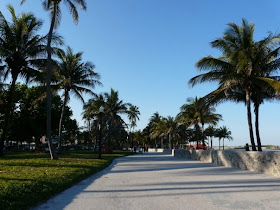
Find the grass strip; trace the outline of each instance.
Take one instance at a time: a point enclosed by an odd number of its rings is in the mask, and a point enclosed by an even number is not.
[[[6,154],[4,158],[0,158],[0,209],[26,209],[48,199],[54,195],[64,190],[95,173],[100,171],[110,165],[113,159],[131,154],[133,153],[122,151],[116,151],[112,154],[104,154],[102,159],[97,159],[97,154],[92,151],[67,151],[60,155],[58,160],[50,160],[48,154],[42,153],[14,153]]]

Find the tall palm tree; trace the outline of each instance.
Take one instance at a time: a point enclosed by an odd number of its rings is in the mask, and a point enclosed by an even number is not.
[[[252,91],[252,100],[254,104],[255,120],[255,127],[256,137],[258,145],[258,151],[262,151],[262,147],[261,142],[259,131],[259,108],[262,103],[266,100],[270,100],[278,98],[279,92],[279,77],[275,76],[275,71],[279,70],[280,64],[280,55],[279,57],[280,46],[278,45],[278,41],[280,38],[280,36],[274,36],[270,33],[269,36],[260,41],[255,43],[254,64],[254,68],[256,72],[256,76],[263,78],[261,81],[256,80],[254,84],[254,88]]]
[[[251,99],[253,103],[254,107],[255,119],[255,130],[258,148],[258,151],[262,151],[262,146],[260,137],[259,126],[259,108],[262,103],[266,100],[270,101],[274,99],[278,98],[277,93],[274,88],[262,82],[262,84],[254,84],[254,88],[251,95]],[[244,91],[240,90],[232,90],[227,92],[227,99],[236,102],[244,102],[246,106],[246,95]]]
[[[133,133],[133,129],[136,127],[136,123],[138,119],[139,121],[140,110],[139,112],[139,107],[132,105],[134,106],[130,106],[127,112],[128,118],[130,122],[130,126]],[[134,147],[133,143],[133,139],[131,134],[131,137],[132,147]]]
[[[9,4],[8,9],[12,17],[12,22],[7,21],[2,13],[0,11],[0,56],[3,64],[1,68],[4,74],[4,79],[11,75],[11,81],[9,89],[9,94],[7,104],[5,119],[2,136],[0,142],[0,155],[3,155],[4,142],[6,137],[12,110],[12,105],[13,95],[15,87],[16,82],[19,76],[25,78],[27,83],[31,77],[35,76],[38,72],[38,70],[35,66],[39,63],[40,57],[45,51],[46,36],[41,36],[36,33],[41,29],[42,22],[36,19],[36,17],[31,13],[22,13],[20,16],[16,16],[14,8]]]
[[[61,11],[60,7],[62,1],[60,0],[42,0],[42,4],[44,8],[45,9],[51,12],[51,22],[49,31],[48,35],[47,48],[47,75],[46,79],[47,89],[47,138],[49,141],[49,145],[52,145],[51,124],[51,86],[52,64],[52,48],[51,46],[53,34],[54,29],[59,25],[61,17]],[[86,10],[86,5],[85,0],[64,0],[63,2],[65,3],[70,10],[70,12],[76,24],[78,24],[79,17],[77,9],[78,5],[82,10]],[[52,148],[50,149],[51,159],[57,159],[57,157]],[[21,3],[22,4],[27,0],[22,0]]]
[[[221,126],[218,130],[217,128],[216,137],[220,138],[219,139],[219,151],[220,149],[220,140],[223,139],[223,151],[224,149],[224,140],[225,138],[229,140],[232,140],[233,139],[231,135],[231,131],[227,128],[224,126],[222,128]]]
[[[260,105],[265,101],[263,100],[272,100],[276,98],[278,98],[276,93],[273,88],[268,87],[264,88],[258,87],[255,86],[255,88],[252,94],[252,100],[254,105],[255,121],[255,130],[258,147],[258,151],[262,151],[262,147],[260,135],[259,128],[259,109]]]
[[[58,80],[56,85],[57,89],[63,90],[63,97],[64,97],[61,114],[59,125],[59,139],[58,148],[61,149],[61,138],[63,117],[65,108],[70,99],[70,95],[71,93],[79,99],[84,103],[83,93],[88,93],[94,95],[91,89],[97,85],[101,85],[100,78],[99,74],[93,70],[94,66],[91,62],[82,62],[82,58],[83,52],[74,53],[72,49],[68,45],[66,52],[62,51],[59,52],[58,55],[59,60],[56,67]]]
[[[253,150],[256,151],[256,147],[254,139],[251,112],[251,107],[252,93],[254,92],[254,88],[258,85],[261,87],[271,87],[277,92],[279,92],[280,83],[274,78],[270,76],[273,73],[280,67],[280,61],[278,56],[279,52],[279,47],[272,49],[271,46],[275,46],[275,40],[280,38],[277,36],[273,36],[269,35],[266,39],[256,42],[253,40],[254,28],[254,24],[250,24],[245,20],[243,18],[241,27],[233,23],[230,23],[222,38],[216,40],[211,43],[212,47],[221,50],[223,54],[221,57],[217,58],[210,56],[202,58],[196,65],[201,70],[207,70],[208,72],[197,76],[191,79],[189,82],[192,86],[198,83],[209,81],[219,81],[219,88],[207,95],[209,96],[213,95],[220,96],[218,101],[231,100],[228,93],[241,92],[245,92],[245,101],[247,109],[247,115],[250,138]],[[262,64],[259,66],[260,60]]]
[[[137,125],[136,124],[137,120],[139,120],[140,110],[139,112],[139,107],[132,105],[134,106],[130,106],[127,112],[129,121],[130,121],[132,129],[133,128]]]

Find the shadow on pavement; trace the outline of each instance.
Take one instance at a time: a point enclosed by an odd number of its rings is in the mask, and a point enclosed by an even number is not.
[[[63,209],[68,205],[79,195],[85,193],[92,193],[94,197],[97,193],[99,195],[104,193],[104,197],[112,196],[113,197],[126,197],[124,198],[142,197],[153,196],[164,196],[190,195],[230,193],[245,193],[261,191],[264,192],[271,192],[280,191],[280,179],[270,176],[265,175],[261,178],[256,178],[248,179],[248,175],[261,174],[254,172],[244,171],[240,169],[217,166],[213,164],[190,160],[177,159],[168,154],[158,153],[149,153],[119,158],[114,160],[112,164],[108,168],[85,180],[60,194],[61,199],[50,199],[47,203],[35,209],[51,209],[53,205],[57,209]],[[130,184],[129,187],[125,185],[120,187],[119,189],[87,190],[86,188],[104,175],[109,176],[118,173],[122,174],[125,179],[125,173],[135,173],[135,178],[143,172],[158,172],[167,176],[197,176],[197,180],[191,181],[176,182],[176,180],[169,182],[160,182],[160,179],[155,183],[148,180],[140,184]],[[206,177],[211,175],[216,180],[201,180],[200,182],[201,177],[208,178]],[[238,179],[234,177],[240,175]],[[136,191],[136,195],[132,193]],[[247,175],[243,177],[242,175]]]

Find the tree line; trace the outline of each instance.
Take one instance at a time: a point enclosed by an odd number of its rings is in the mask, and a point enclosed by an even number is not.
[[[204,98],[194,97],[196,98],[188,98],[187,103],[182,105],[178,114],[174,117],[170,116],[164,117],[157,112],[154,113],[149,120],[148,125],[142,130],[133,133],[136,144],[141,147],[146,144],[155,148],[189,148],[194,147],[194,149],[201,149],[212,148],[213,137],[217,137],[219,140],[219,150],[220,148],[220,141],[223,140],[223,149],[224,147],[224,139],[232,140],[231,131],[225,126],[218,128],[215,127],[222,118],[220,114],[215,113],[215,108],[206,104]],[[210,143],[206,143],[208,138]],[[209,126],[205,129],[205,125]]]
[[[97,94],[92,91],[96,86],[103,85],[100,81],[100,75],[95,70],[94,64],[88,61],[83,61],[83,52],[75,52],[69,45],[64,49],[63,37],[52,31],[58,26],[60,15],[60,1],[42,1],[44,8],[51,13],[52,17],[51,21],[50,32],[46,35],[41,35],[38,33],[44,23],[38,19],[31,13],[24,13],[17,15],[12,5],[7,6],[11,16],[10,21],[0,12],[0,113],[0,155],[3,155],[4,148],[7,149],[15,142],[18,144],[24,142],[36,142],[36,148],[40,148],[40,138],[45,135],[47,144],[48,142],[51,159],[56,159],[58,158],[52,142],[53,138],[57,138],[58,152],[61,152],[64,146],[75,141],[82,142],[89,145],[92,140],[89,131],[94,130],[89,124],[87,131],[81,131],[76,120],[71,119],[72,111],[68,104],[72,96],[78,98],[84,105],[84,119],[93,125],[97,123],[94,113],[94,108],[91,106],[98,98],[101,105],[105,108],[104,129],[107,143],[111,148],[111,142],[126,135],[125,130],[128,126],[119,114],[127,114],[131,123],[130,128],[134,128],[140,115],[139,108],[128,103],[123,103],[118,96],[118,92],[112,89],[110,93]],[[78,21],[78,14],[76,8],[76,4],[86,10],[86,6],[84,1],[65,1],[68,5],[75,21]],[[94,97],[87,102],[84,101],[84,94],[88,94]],[[105,130],[111,131],[106,133]]]

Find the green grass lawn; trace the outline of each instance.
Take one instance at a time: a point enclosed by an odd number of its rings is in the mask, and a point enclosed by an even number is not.
[[[59,160],[49,160],[49,154],[41,153],[15,153],[5,154],[5,158],[0,158],[0,209],[26,209],[39,203],[62,191],[71,186],[108,166],[114,158],[121,157],[132,153],[120,151],[117,151],[112,154],[104,154],[102,159],[97,159],[97,154],[93,154],[93,151],[71,151],[63,153],[59,156]]]

